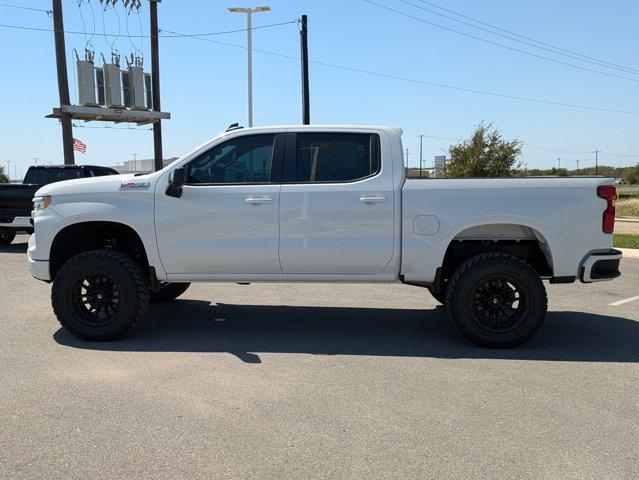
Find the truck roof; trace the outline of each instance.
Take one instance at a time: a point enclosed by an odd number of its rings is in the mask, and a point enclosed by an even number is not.
[[[317,124],[305,125],[294,124],[290,125],[273,125],[263,126],[245,127],[239,126],[232,128],[223,133],[234,133],[239,131],[246,132],[257,131],[255,132],[264,131],[288,129],[295,130],[350,130],[354,129],[369,130],[379,130],[390,131],[399,135],[403,133],[401,128],[384,125],[359,125],[337,124]]]

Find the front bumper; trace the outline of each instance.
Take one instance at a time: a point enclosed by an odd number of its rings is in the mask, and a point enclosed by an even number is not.
[[[618,250],[612,249],[609,252],[603,252],[593,253],[587,256],[582,263],[580,271],[580,278],[583,283],[588,283],[611,280],[620,276],[619,266],[622,256],[622,252]]]
[[[51,281],[50,270],[50,262],[47,260],[33,260],[32,255],[35,251],[35,234],[32,234],[29,239],[29,243],[27,253],[27,262],[29,266],[32,276],[37,279],[45,281]]]

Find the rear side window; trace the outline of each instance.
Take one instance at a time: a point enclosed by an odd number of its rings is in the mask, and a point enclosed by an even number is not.
[[[60,181],[81,178],[83,177],[83,173],[81,169],[77,168],[64,168],[62,169],[50,169],[49,174],[49,182],[52,183]]]
[[[373,134],[345,133],[298,133],[296,151],[296,173],[295,177],[297,182],[341,182],[352,181],[376,174],[379,170],[379,137]]]

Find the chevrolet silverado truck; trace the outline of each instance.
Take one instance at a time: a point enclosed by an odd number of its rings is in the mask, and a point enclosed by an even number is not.
[[[62,326],[81,339],[100,341],[120,338],[128,334],[143,316],[149,302],[173,301],[193,282],[335,282],[402,283],[426,288],[444,305],[457,330],[478,344],[489,347],[511,347],[530,339],[542,325],[548,307],[543,279],[551,283],[596,282],[619,277],[620,252],[612,248],[616,192],[613,179],[583,178],[405,179],[400,129],[388,127],[335,126],[298,126],[286,127],[231,128],[161,170],[144,176],[125,175],[64,181],[37,190],[33,211],[35,232],[29,239],[28,260],[34,278],[53,283],[51,297],[54,311]]]
[[[119,174],[116,170],[107,167],[66,165],[47,165],[43,166],[33,166],[29,167],[22,183],[10,183],[0,184],[0,245],[10,244],[18,232],[32,233],[31,216],[32,200],[36,191],[44,185],[51,183],[70,179]]]

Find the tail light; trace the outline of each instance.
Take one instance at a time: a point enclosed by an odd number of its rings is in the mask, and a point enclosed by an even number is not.
[[[602,229],[605,234],[612,234],[614,230],[615,209],[616,187],[613,185],[602,185],[597,188],[597,196],[607,201],[607,207],[603,213],[602,224]]]

